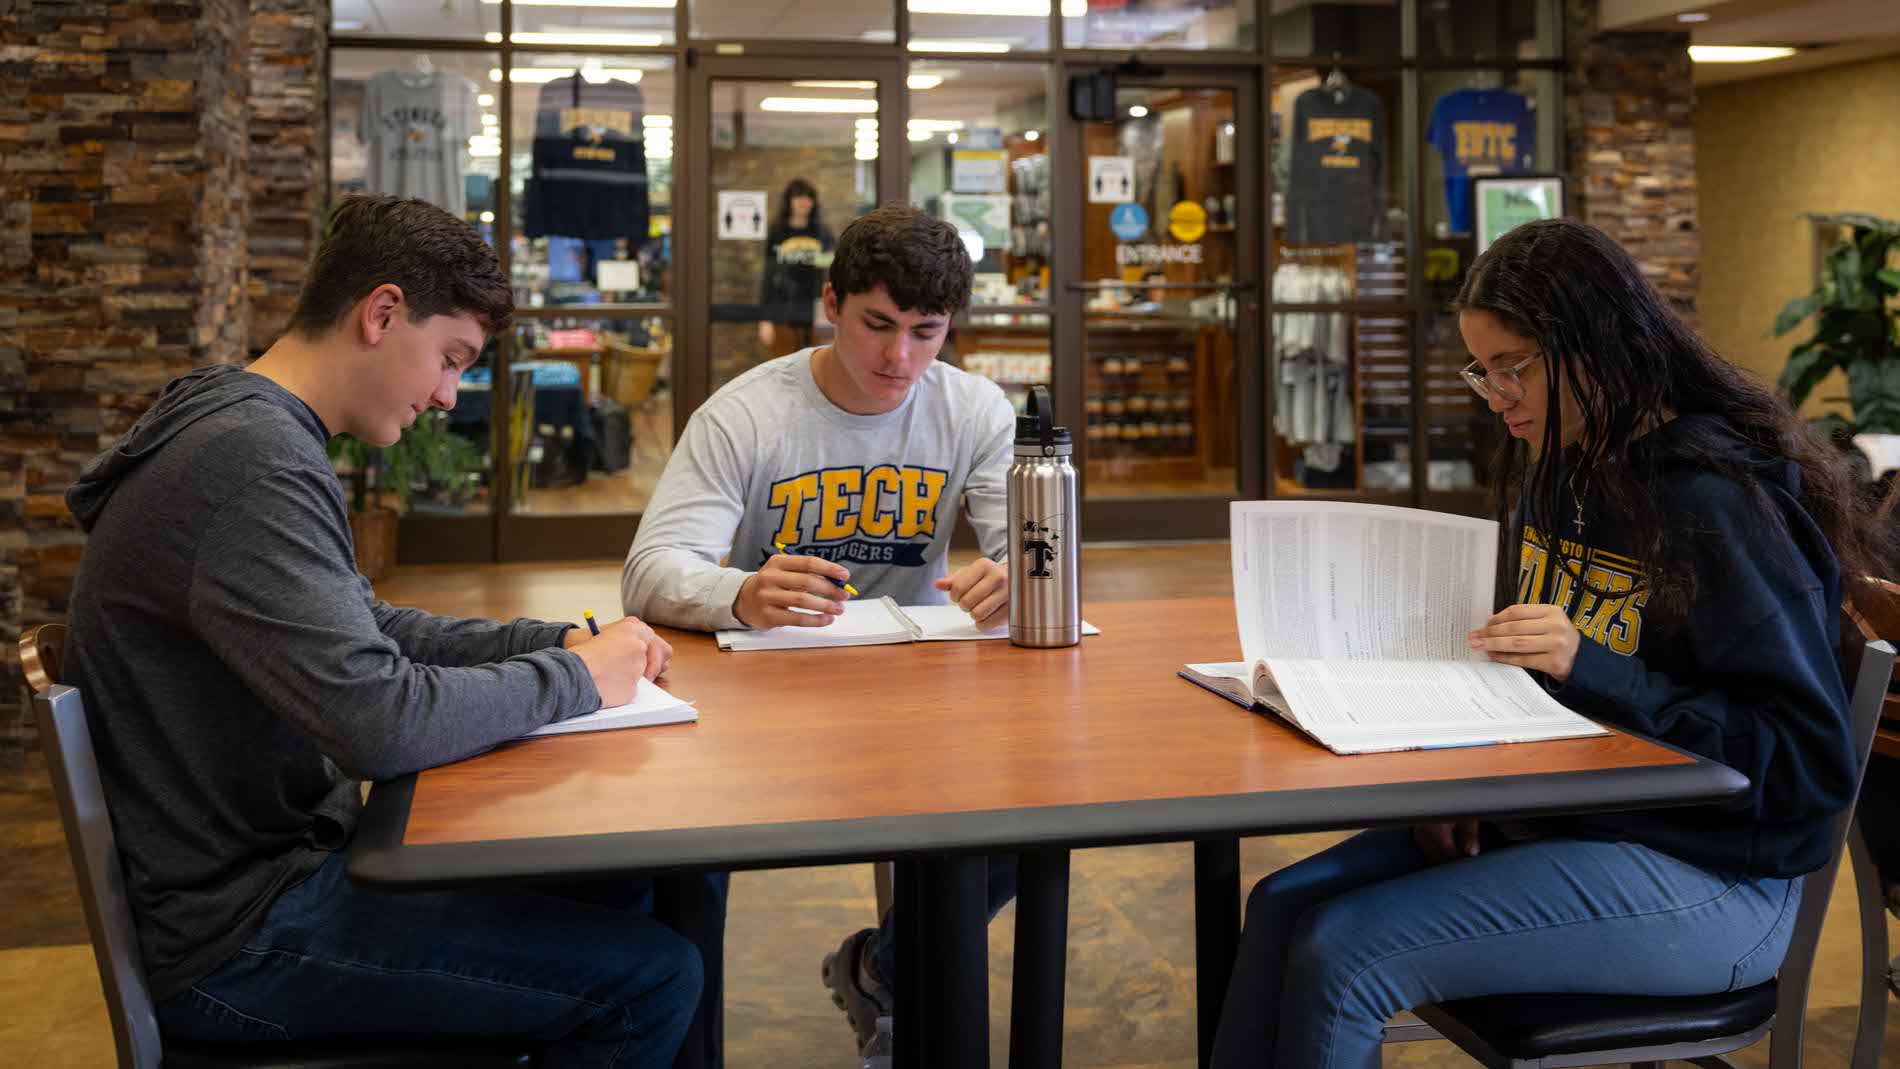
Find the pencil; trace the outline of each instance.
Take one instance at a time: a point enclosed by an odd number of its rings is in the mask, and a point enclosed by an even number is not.
[[[600,632],[592,610],[584,610],[584,619],[593,636],[598,636]]]
[[[834,578],[830,578],[833,583],[841,587],[852,596],[859,596],[859,591],[848,582],[840,582]],[[781,554],[789,554],[789,551],[783,542],[775,542],[774,544]]]

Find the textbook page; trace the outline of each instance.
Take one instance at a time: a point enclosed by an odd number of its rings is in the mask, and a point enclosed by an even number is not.
[[[1495,521],[1391,506],[1317,502],[1234,502],[1231,513],[1232,559],[1238,626],[1245,658],[1252,663],[1269,657],[1336,661],[1393,660],[1489,661],[1466,645],[1466,635],[1492,615],[1498,529]]]
[[[549,724],[526,734],[523,738],[551,735],[628,728],[697,721],[697,711],[691,704],[681,701],[654,682],[643,678],[637,683],[635,697],[631,702]]]
[[[1605,735],[1608,731],[1556,702],[1531,675],[1518,667],[1487,661],[1327,661],[1269,657],[1265,667],[1288,701],[1289,719],[1334,752],[1343,754]]]

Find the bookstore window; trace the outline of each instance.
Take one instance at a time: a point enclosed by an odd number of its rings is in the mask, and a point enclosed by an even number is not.
[[[425,52],[408,55],[382,50],[336,50],[331,53],[331,196],[364,191],[424,199],[470,221],[492,245],[494,241],[495,184],[499,174],[500,138],[486,77],[499,61],[497,54],[481,52]]]
[[[955,225],[969,250],[975,272],[970,309],[954,321],[940,358],[998,382],[1021,410],[1030,386],[1050,383],[1051,356],[1048,311],[1051,191],[1049,180],[1045,70],[1040,64],[913,64],[910,75],[911,203]]]
[[[1393,60],[1401,55],[1402,21],[1400,0],[1372,0],[1362,3],[1342,3],[1335,0],[1269,0],[1270,47],[1275,57],[1350,57],[1360,60]]]
[[[516,52],[507,87],[512,94],[511,167],[513,223],[511,270],[517,305],[528,308],[667,301],[671,299],[673,123],[675,89],[672,57],[636,54],[607,57]],[[499,68],[490,71],[492,91],[502,92]]]
[[[1129,0],[1113,3],[1090,3],[1085,0],[1059,0],[1066,48],[1115,49],[1177,49],[1184,50],[1247,49],[1255,46],[1254,4],[1243,0]]]
[[[1270,119],[1274,248],[1272,336],[1268,372],[1275,494],[1405,491],[1411,484],[1411,320],[1408,277],[1411,257],[1405,204],[1412,172],[1394,116],[1402,115],[1401,81],[1397,72],[1347,72],[1338,68],[1276,67]],[[1366,304],[1390,304],[1390,310],[1367,311]]]
[[[333,36],[423,38],[477,41],[500,33],[500,0],[488,0],[449,5],[422,3],[380,3],[375,0],[332,0],[330,32]],[[404,58],[400,53],[392,53],[390,59]],[[519,21],[522,8],[518,6],[516,16]]]
[[[752,40],[771,39],[841,40],[888,44],[895,41],[895,7],[888,1],[866,3],[855,0],[809,0],[765,6],[743,0],[695,0],[689,5],[690,35],[696,39]],[[956,0],[945,0],[944,7],[954,9]]]

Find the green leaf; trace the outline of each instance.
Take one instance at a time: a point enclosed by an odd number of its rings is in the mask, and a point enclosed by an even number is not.
[[[1884,268],[1876,272],[1875,277],[1891,290],[1900,291],[1900,270],[1889,268]]]
[[[1850,401],[1856,421],[1863,430],[1878,433],[1900,433],[1900,359],[1876,359],[1861,356],[1847,364]]]
[[[1863,276],[1863,259],[1859,248],[1853,242],[1841,242],[1828,253],[1827,261],[1833,287],[1833,301],[1846,308],[1859,310],[1875,307],[1875,298],[1866,285],[1866,280]]]
[[[1817,384],[1838,365],[1833,351],[1819,341],[1810,341],[1794,348],[1778,382],[1778,386],[1796,409],[1800,407]]]
[[[1790,332],[1819,308],[1823,302],[1823,294],[1817,291],[1807,296],[1789,301],[1778,315],[1771,331],[1771,336],[1780,337]]]

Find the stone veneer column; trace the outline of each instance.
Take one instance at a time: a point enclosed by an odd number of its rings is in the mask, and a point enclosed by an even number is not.
[[[252,356],[260,355],[280,336],[292,313],[308,261],[319,237],[326,204],[327,54],[331,0],[250,0],[250,113],[249,346]]]
[[[1681,312],[1694,319],[1700,255],[1694,129],[1694,86],[1686,32],[1598,33],[1596,0],[1567,0],[1567,145],[1572,213],[1606,231],[1633,253],[1647,275]]]
[[[247,0],[179,0],[167,3],[70,0],[66,2],[0,4],[0,651],[0,763],[15,761],[34,734],[14,640],[23,625],[62,618],[84,539],[64,507],[63,494],[85,460],[123,434],[167,380],[196,366],[245,356],[248,204]]]

